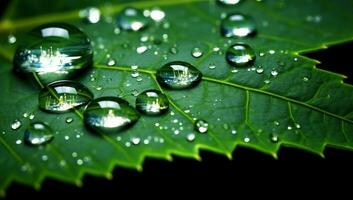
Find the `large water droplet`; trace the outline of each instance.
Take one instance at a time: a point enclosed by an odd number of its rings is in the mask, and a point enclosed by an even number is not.
[[[14,70],[19,74],[24,74],[32,76],[35,72],[43,83],[49,83],[57,80],[70,79],[77,75],[92,64],[93,52],[89,38],[81,31],[77,28],[71,25],[62,23],[52,23],[40,26],[34,29],[25,37],[21,41],[16,51],[14,59]]]
[[[175,61],[166,64],[160,68],[157,72],[157,79],[160,84],[168,88],[173,89],[183,89],[190,88],[197,85],[201,81],[202,75],[200,71],[190,64],[182,61]]]
[[[226,6],[230,5],[228,6],[232,5],[235,5],[240,4],[238,3],[242,1],[240,0],[217,0],[217,2],[223,5],[228,5]]]
[[[149,25],[150,21],[149,18],[148,18],[144,16],[142,11],[131,7],[130,7],[121,11],[121,12],[118,16],[118,24],[121,29],[129,31],[137,31],[141,30],[145,28]]]
[[[163,114],[168,110],[169,106],[169,102],[166,96],[159,91],[158,90],[150,89],[152,90],[147,90],[139,94],[136,99],[136,109],[140,112],[147,115],[159,115]]]
[[[54,137],[53,131],[52,130],[49,126],[41,122],[37,122],[35,123],[31,123],[25,132],[24,136],[24,140],[26,143],[27,144],[36,146],[45,144],[51,141]]]
[[[208,127],[209,125],[205,120],[199,119],[195,121],[194,126],[195,130],[199,132],[200,133],[206,133],[208,131]]]
[[[116,97],[102,97],[92,101],[87,107],[84,113],[84,121],[87,127],[97,132],[104,133],[115,133],[123,130],[131,126],[136,122],[137,122],[140,116],[138,112],[134,108],[130,106],[128,102],[120,98]]]
[[[252,64],[255,60],[255,55],[254,51],[249,45],[241,43],[236,43],[228,48],[226,52],[226,59],[230,65],[231,65],[235,67],[239,67],[248,66]]]
[[[72,109],[86,104],[93,99],[93,95],[88,88],[81,84],[76,82],[63,80],[65,81],[58,81],[50,84],[41,90],[39,94],[39,107],[43,110],[48,112],[59,113],[66,112]]]
[[[225,37],[243,37],[255,35],[256,31],[256,25],[254,20],[252,17],[238,13],[228,14],[222,21],[221,24],[221,34]]]

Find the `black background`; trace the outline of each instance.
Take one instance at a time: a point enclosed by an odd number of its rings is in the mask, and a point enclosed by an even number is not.
[[[297,149],[283,147],[280,151],[278,160],[253,150],[239,147],[233,152],[233,161],[226,157],[208,152],[201,152],[202,162],[175,156],[172,162],[155,159],[146,159],[143,172],[121,168],[116,168],[113,173],[113,180],[89,176],[85,176],[82,188],[49,179],[45,180],[40,191],[36,191],[32,188],[14,183],[7,190],[6,199],[18,199],[22,197],[32,199],[49,199],[55,197],[83,197],[100,196],[109,194],[118,198],[122,195],[134,197],[138,195],[149,196],[160,196],[163,192],[167,192],[169,197],[178,196],[189,192],[199,195],[216,194],[220,197],[228,194],[233,196],[240,195],[245,195],[249,198],[255,195],[274,196],[280,192],[285,192],[287,197],[307,197],[306,192],[316,195],[334,195],[337,200],[342,195],[353,197],[353,192],[351,188],[353,177],[353,152],[331,148],[325,150],[325,159],[311,153]],[[346,75],[350,78],[344,81],[353,85],[352,61],[353,55],[353,42],[337,45],[328,49],[305,55],[323,62],[316,67]],[[0,12],[6,6],[1,6]],[[1,4],[6,4],[6,1]]]

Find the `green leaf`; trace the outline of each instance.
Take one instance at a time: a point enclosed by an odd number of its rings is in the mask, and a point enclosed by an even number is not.
[[[83,174],[111,177],[111,171],[116,166],[141,169],[146,156],[171,160],[173,155],[199,159],[199,149],[212,151],[231,157],[233,151],[238,144],[275,156],[282,145],[305,149],[323,156],[323,150],[327,145],[353,150],[353,87],[343,83],[344,76],[314,68],[318,62],[301,55],[306,52],[324,48],[328,45],[345,42],[353,39],[353,3],[349,0],[341,0],[337,2],[304,0],[292,1],[269,0],[265,1],[246,0],[238,5],[229,7],[220,6],[213,1],[197,0],[113,1],[109,4],[98,1],[57,1],[49,3],[30,0],[12,2],[0,23],[1,44],[0,75],[0,190],[3,195],[8,185],[13,181],[39,188],[44,178],[48,177],[80,185]],[[133,93],[149,89],[161,89],[167,96],[171,105],[169,113],[160,117],[142,116],[136,125],[120,134],[96,136],[84,127],[80,111],[64,114],[47,114],[38,109],[38,87],[12,74],[12,59],[16,45],[7,42],[10,33],[18,39],[32,27],[51,21],[61,21],[71,23],[81,28],[94,41],[95,53],[93,69],[78,80],[94,92],[95,97],[120,95],[133,105],[135,100]],[[156,70],[164,64],[174,60],[190,62],[204,74],[201,84],[191,89],[174,91],[161,88],[155,77]],[[155,23],[142,32],[114,34],[116,14],[127,6],[132,6],[143,9],[159,7],[166,13],[165,22]],[[227,39],[220,36],[219,25],[222,13],[239,12],[253,16],[257,24],[258,33],[254,38],[236,39]],[[257,56],[254,68],[239,68],[235,74],[225,60],[224,51],[234,42],[244,42],[253,47]],[[36,148],[17,143],[23,140],[23,134],[30,121],[46,121],[56,133],[53,141],[44,147]],[[88,24],[79,18],[79,10],[88,6],[98,6],[104,17],[96,24]],[[210,125],[207,134],[195,133],[193,125],[196,118],[208,121]],[[191,51],[195,46],[204,50],[202,58],[192,58]],[[163,42],[157,44],[150,41],[144,43],[139,40],[145,34]],[[131,65],[137,65],[142,82],[132,77]],[[138,54],[135,49],[142,45],[151,46],[145,53]],[[115,66],[107,66],[107,53],[118,62]],[[21,121],[22,126],[15,131],[10,128],[15,119]],[[191,133],[197,134],[195,140],[191,142],[186,137]],[[34,120],[23,117],[24,113],[34,114]],[[178,53],[172,54],[169,49],[176,46]],[[131,141],[138,137],[141,141],[136,145]],[[255,72],[258,67],[263,67],[264,73]],[[64,121],[69,117],[74,120],[71,124]],[[276,77],[270,74],[273,70],[279,73]],[[168,36],[167,41],[163,41],[163,33]],[[210,69],[209,65],[215,65],[216,69]]]

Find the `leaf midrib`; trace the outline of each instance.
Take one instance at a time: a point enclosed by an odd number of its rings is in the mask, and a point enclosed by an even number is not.
[[[309,103],[304,102],[277,94],[267,91],[238,84],[222,80],[219,80],[211,77],[205,76],[201,78],[205,81],[211,82],[219,84],[233,87],[245,90],[245,91],[249,91],[262,94],[293,103],[309,108],[316,111],[330,116],[352,124],[353,124],[353,120],[348,119],[320,108],[313,105],[307,104]],[[136,71],[126,66],[107,66],[100,64],[96,64],[93,68],[101,69],[116,70],[120,71],[129,72]],[[139,72],[151,75],[155,78],[156,71],[153,70],[143,69],[140,68],[136,70]]]

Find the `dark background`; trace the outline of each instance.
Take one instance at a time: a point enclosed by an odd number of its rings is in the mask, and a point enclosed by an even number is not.
[[[40,191],[36,191],[32,188],[14,183],[8,188],[6,199],[18,199],[22,197],[29,199],[50,199],[54,197],[86,197],[112,195],[118,198],[122,195],[133,197],[143,195],[144,197],[161,195],[161,191],[169,193],[169,197],[174,197],[190,192],[199,195],[215,194],[219,196],[228,195],[245,195],[249,198],[255,195],[274,196],[280,192],[285,192],[287,197],[308,197],[304,193],[309,192],[313,194],[335,195],[336,199],[343,195],[353,196],[351,185],[353,178],[353,152],[331,148],[325,150],[325,159],[305,151],[284,147],[280,150],[278,160],[253,150],[239,147],[233,153],[234,160],[230,160],[226,157],[208,152],[201,152],[202,162],[198,161],[176,157],[172,162],[154,159],[146,159],[143,172],[121,168],[115,169],[112,180],[89,176],[85,176],[82,188],[48,179],[44,183]],[[305,55],[323,62],[317,67],[346,75],[350,78],[344,81],[353,85],[352,61],[353,53],[353,42],[337,45],[328,49]],[[4,9],[6,6],[1,6],[0,11]],[[6,5],[7,0],[1,3]],[[345,183],[346,179],[351,183]]]

